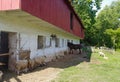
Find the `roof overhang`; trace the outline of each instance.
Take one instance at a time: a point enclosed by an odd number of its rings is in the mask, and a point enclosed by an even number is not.
[[[0,21],[6,22],[12,25],[22,27],[27,27],[27,29],[35,27],[34,28],[34,30],[38,31],[38,32],[42,30],[42,31],[53,34],[57,34],[61,36],[68,37],[70,37],[80,39],[80,37],[70,33],[60,28],[56,27],[56,26],[49,23],[41,19],[31,15],[31,14],[25,12],[21,10],[13,10],[11,11],[1,11],[0,14],[0,18],[1,20]],[[38,28],[40,29],[35,29]]]

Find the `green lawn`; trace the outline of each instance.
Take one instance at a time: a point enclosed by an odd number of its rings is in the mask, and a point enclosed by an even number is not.
[[[61,72],[56,79],[51,82],[120,82],[120,53],[116,52],[115,51],[113,55],[112,52],[104,51],[104,52],[108,58],[108,60],[102,59],[104,58],[98,55],[100,54],[96,53],[92,53],[91,57],[91,61],[89,62],[83,62],[75,66],[69,67],[70,68],[65,68],[64,71]]]

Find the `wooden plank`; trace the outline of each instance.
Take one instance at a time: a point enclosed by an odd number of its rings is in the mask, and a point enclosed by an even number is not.
[[[3,53],[5,54],[0,54],[0,58],[2,56],[7,56],[11,53]]]

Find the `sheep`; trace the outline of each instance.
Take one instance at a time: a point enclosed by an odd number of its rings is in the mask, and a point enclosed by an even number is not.
[[[108,58],[108,56],[107,58],[103,52],[99,52],[100,56],[101,56],[105,59],[107,60]]]
[[[29,59],[28,62],[28,66],[29,70],[30,70],[34,69],[35,65],[35,60],[33,59]]]
[[[99,54],[100,56],[105,57],[105,54],[103,52],[99,52]]]
[[[28,70],[28,60],[18,60],[17,62],[16,60],[15,66],[17,74],[19,75],[21,71],[23,71],[27,72]]]
[[[41,59],[41,65],[46,65],[45,61],[46,57],[47,56],[42,56]]]
[[[51,57],[51,60],[52,62],[57,61],[58,57],[55,55]]]
[[[35,66],[35,67],[40,66],[41,62],[40,57],[36,57],[34,58]]]
[[[34,58],[35,62],[35,66],[47,65],[45,64],[45,60],[46,56],[42,56],[40,57],[36,57]]]

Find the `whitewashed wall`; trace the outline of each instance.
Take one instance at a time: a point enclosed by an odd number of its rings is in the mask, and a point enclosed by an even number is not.
[[[41,55],[50,56],[55,55],[60,52],[63,51],[67,50],[67,46],[65,45],[66,46],[62,47],[62,39],[61,41],[62,36],[61,39],[59,36],[60,40],[60,47],[55,47],[55,40],[52,40],[51,45],[52,46],[41,49],[37,49],[37,36],[39,36],[35,34],[31,35],[24,34],[20,34],[20,48],[22,48],[22,50],[30,50],[31,52],[31,53],[30,57],[33,58],[36,56],[43,56]],[[43,35],[45,38],[46,36],[46,43],[45,41],[46,44],[44,45],[49,46],[50,44],[50,36],[48,37],[47,35]],[[64,44],[66,44],[65,42]]]
[[[32,23],[32,24],[28,22],[26,22],[26,19],[22,18],[16,18],[19,16],[15,16],[14,13],[12,15],[11,13],[7,15],[2,14],[0,17],[0,31],[6,31],[10,33],[12,33],[12,32],[16,33],[17,38],[16,38],[17,40],[15,41],[17,45],[16,48],[17,46],[16,50],[19,50],[20,47],[22,50],[29,50],[31,51],[30,58],[33,58],[37,56],[41,56],[44,55],[48,57],[46,61],[48,62],[49,61],[52,59],[52,56],[59,55],[64,55],[63,52],[66,51],[67,51],[67,40],[71,41],[72,39],[73,41],[73,43],[79,43],[79,39],[78,37],[76,38],[73,34],[72,36],[68,33],[64,31],[63,31],[57,27],[54,26],[44,21],[40,20],[40,24],[38,25]],[[46,48],[41,49],[37,49],[37,41],[38,35],[41,35],[45,37],[46,39],[45,45],[46,43]],[[60,46],[56,48],[55,46],[55,42],[56,41],[52,40],[51,44],[52,43],[50,47],[49,48],[50,40],[51,37],[49,36],[52,34],[56,34],[58,36],[56,37],[60,39]],[[11,39],[15,37],[14,35],[13,37],[9,38]],[[14,42],[14,40],[10,40],[13,42]],[[32,18],[35,19],[35,17]],[[64,41],[63,41],[62,40],[64,39]],[[64,42],[64,46],[63,43],[63,42]],[[10,44],[13,45],[15,44]],[[32,17],[31,15],[30,17]],[[11,51],[13,51],[12,49]]]

